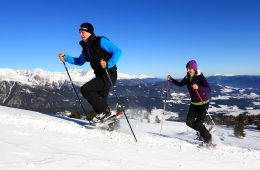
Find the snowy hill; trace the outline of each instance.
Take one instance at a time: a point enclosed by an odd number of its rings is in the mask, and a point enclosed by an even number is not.
[[[233,170],[258,170],[260,157],[260,132],[249,135],[244,139],[237,139],[232,136],[229,129],[218,127],[214,139],[216,141],[220,132],[225,135],[225,141],[218,142],[218,148],[211,150],[204,148],[197,148],[195,145],[177,138],[185,136],[192,139],[194,132],[183,123],[177,122],[165,122],[163,126],[162,136],[159,133],[160,124],[150,123],[143,123],[136,121],[130,120],[139,142],[135,143],[124,120],[122,120],[121,127],[118,132],[111,132],[100,130],[87,129],[82,126],[87,122],[65,119],[35,112],[16,109],[0,106],[0,148],[1,152],[0,163],[0,169],[7,170],[25,170],[29,169],[46,170],[70,170],[75,169],[80,170],[93,169],[97,170],[101,169],[112,170],[149,170],[188,170],[192,169],[201,170],[205,169],[216,170],[224,169]]]

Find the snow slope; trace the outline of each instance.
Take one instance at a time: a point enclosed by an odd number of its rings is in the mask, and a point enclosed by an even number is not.
[[[96,169],[115,170],[170,170],[174,169],[187,170],[193,169],[200,170],[227,170],[254,170],[259,169],[260,151],[260,147],[259,142],[260,136],[259,132],[249,133],[247,138],[243,139],[237,139],[229,135],[231,133],[229,129],[218,127],[217,133],[225,133],[226,140],[216,149],[211,150],[203,148],[198,148],[193,144],[177,138],[187,136],[193,136],[193,131],[180,122],[164,122],[162,135],[159,134],[160,124],[148,123],[143,123],[131,120],[132,125],[139,141],[135,143],[133,138],[129,132],[129,128],[123,119],[119,132],[109,132],[102,130],[93,130],[82,127],[86,122],[43,114],[35,112],[17,109],[0,106],[0,132],[1,136],[0,141],[0,170],[30,170],[34,169],[41,170],[70,170],[75,169],[80,170],[87,169],[92,170]],[[246,147],[251,144],[250,148]]]

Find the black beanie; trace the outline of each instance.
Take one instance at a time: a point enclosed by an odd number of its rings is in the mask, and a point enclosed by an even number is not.
[[[82,23],[80,26],[79,31],[82,31],[80,30],[88,32],[92,34],[94,33],[94,28],[92,24],[85,22],[87,23]]]

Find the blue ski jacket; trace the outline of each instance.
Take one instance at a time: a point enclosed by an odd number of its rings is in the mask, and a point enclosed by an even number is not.
[[[122,54],[122,53],[121,49],[116,46],[116,45],[106,38],[104,37],[102,37],[100,41],[101,48],[111,54],[112,56],[107,63],[107,67],[110,68],[114,67],[120,58]],[[81,55],[77,58],[75,58],[71,56],[66,54],[64,60],[65,58],[65,61],[71,64],[77,65],[81,66],[82,65],[86,62],[90,62],[91,61],[87,58],[85,56],[82,52]]]

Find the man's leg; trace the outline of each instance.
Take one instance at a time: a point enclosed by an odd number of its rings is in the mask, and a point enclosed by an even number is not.
[[[104,86],[103,90],[102,90],[98,92],[101,97],[106,101],[107,101],[107,99],[109,92],[111,88],[111,84],[107,76],[103,76],[102,78],[104,82]],[[114,85],[117,79],[117,75],[115,72],[114,74],[110,74],[110,77],[113,85]]]
[[[105,99],[100,95],[100,91],[104,90],[105,84],[105,83],[102,78],[98,77],[95,78],[85,84],[81,87],[81,92],[82,94],[92,106],[94,110],[97,114],[99,114],[103,112],[107,109],[107,104],[106,99]]]

